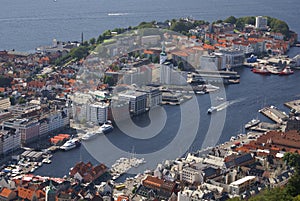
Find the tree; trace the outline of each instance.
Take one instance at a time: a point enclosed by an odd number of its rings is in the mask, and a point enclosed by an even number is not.
[[[184,65],[182,61],[179,61],[178,63],[178,67],[181,71],[184,70]]]
[[[105,74],[104,81],[105,84],[109,84],[111,87],[114,83],[113,82],[113,80],[112,76],[106,76]]]
[[[96,39],[95,38],[91,38],[89,42],[92,46],[93,45],[96,43]]]
[[[190,22],[188,22],[181,20],[179,21],[178,21],[174,23],[172,23],[171,27],[169,28],[173,31],[182,33],[185,32],[187,33],[190,29],[194,28],[194,25]]]
[[[232,24],[235,24],[237,20],[234,16],[232,16],[228,17],[228,18],[224,20],[224,22]]]

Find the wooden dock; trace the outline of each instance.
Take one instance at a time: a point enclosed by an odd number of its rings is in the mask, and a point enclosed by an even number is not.
[[[271,119],[273,121],[279,124],[281,124],[288,120],[288,115],[285,113],[281,111],[275,107],[273,106],[269,106],[271,107],[266,107],[258,111],[263,114],[267,117]]]

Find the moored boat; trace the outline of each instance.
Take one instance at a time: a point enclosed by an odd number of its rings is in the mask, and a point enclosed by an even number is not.
[[[260,67],[254,67],[252,70],[253,73],[261,74],[265,75],[269,75],[270,74],[270,70],[269,72],[268,69],[265,67],[264,66],[262,67],[258,66]]]
[[[288,66],[284,68],[279,74],[280,75],[289,75],[294,73],[293,69],[292,71],[291,68]]]
[[[60,148],[62,150],[67,151],[77,147],[81,145],[81,142],[77,139],[71,139],[69,140],[63,144]]]
[[[248,129],[260,123],[260,120],[258,119],[252,119],[252,120],[245,124],[245,129]]]
[[[106,134],[112,131],[113,130],[113,126],[110,124],[105,124],[107,123],[103,124],[99,129],[99,132],[105,134]]]
[[[89,140],[95,137],[96,137],[97,133],[98,132],[87,132],[87,133],[83,135],[81,139],[84,140]]]

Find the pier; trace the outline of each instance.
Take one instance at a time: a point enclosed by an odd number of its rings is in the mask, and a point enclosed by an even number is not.
[[[267,117],[271,119],[273,121],[279,124],[281,124],[287,120],[288,119],[288,115],[285,113],[279,110],[275,107],[273,106],[269,106],[271,107],[266,107],[258,111],[263,114]]]
[[[282,125],[278,124],[274,124],[265,122],[262,122],[260,123],[256,126],[250,128],[250,130],[255,131],[262,132],[266,132],[272,130],[282,130]]]
[[[284,103],[284,105],[288,107],[289,109],[294,110],[297,112],[300,112],[300,99],[298,100],[296,100]]]

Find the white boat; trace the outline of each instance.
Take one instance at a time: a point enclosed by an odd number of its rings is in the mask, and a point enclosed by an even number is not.
[[[229,105],[229,101],[225,101],[227,102],[224,102],[217,106],[213,106],[208,109],[207,112],[209,114],[211,114],[217,111],[219,111],[225,108]]]
[[[248,129],[260,123],[260,120],[258,119],[252,119],[252,120],[245,124],[245,129]]]
[[[67,151],[77,147],[81,145],[80,141],[77,139],[71,139],[69,140],[63,144],[60,148],[62,150]]]
[[[48,158],[46,158],[42,160],[42,163],[50,164],[52,161]]]
[[[97,133],[98,132],[88,132],[82,136],[82,140],[89,140],[95,137],[96,137]]]
[[[112,131],[113,130],[113,126],[110,124],[104,124],[99,128],[99,132],[105,134],[106,134]]]
[[[219,97],[219,96],[215,99],[218,101],[223,101],[226,100],[222,97]]]

